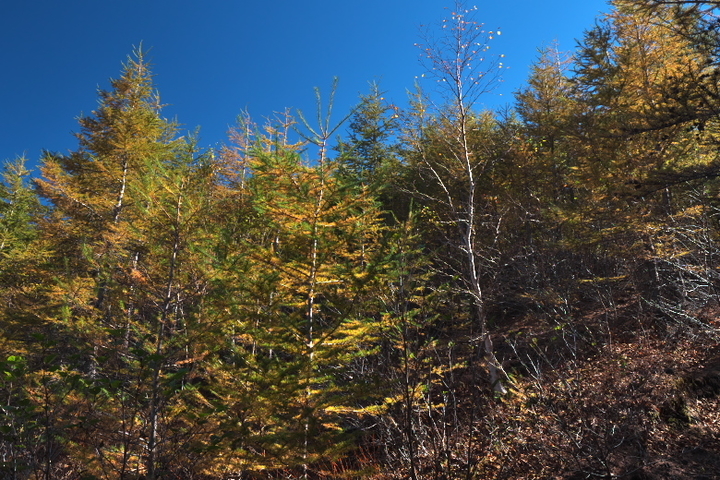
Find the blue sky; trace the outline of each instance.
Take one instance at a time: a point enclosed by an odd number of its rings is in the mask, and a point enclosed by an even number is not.
[[[76,147],[77,116],[90,113],[97,105],[97,88],[107,88],[109,78],[118,76],[123,62],[140,41],[148,49],[167,118],[176,117],[186,131],[201,127],[200,144],[211,148],[225,142],[227,129],[245,108],[258,121],[286,108],[299,108],[312,117],[315,111],[314,86],[327,94],[335,76],[339,78],[334,117],[340,119],[369,88],[369,82],[376,80],[392,102],[403,106],[417,76],[422,73],[417,46],[422,25],[437,24],[447,15],[451,0],[202,0],[20,0],[5,2],[0,20],[0,63],[4,69],[0,79],[0,161],[25,154],[34,164],[43,149],[65,152]],[[512,93],[523,85],[539,48],[558,40],[562,50],[572,50],[584,31],[592,26],[597,15],[610,9],[604,0],[517,0],[513,1],[475,0],[477,18],[489,30],[502,30],[502,35],[492,42],[492,52],[505,55],[504,83],[481,100],[492,109],[512,101]]]

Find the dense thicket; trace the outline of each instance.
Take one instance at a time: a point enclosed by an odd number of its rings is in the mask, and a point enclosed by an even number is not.
[[[222,150],[204,150],[163,117],[145,55],[138,51],[100,96],[97,110],[80,120],[77,150],[64,155],[46,152],[33,188],[23,158],[6,165],[0,191],[0,479],[408,478],[412,479],[535,478],[713,478],[720,475],[718,416],[720,376],[718,349],[719,274],[720,81],[715,3],[616,0],[570,53],[554,45],[542,50],[509,114],[475,110],[475,102],[493,86],[501,66],[487,59],[491,37],[460,2],[440,30],[423,38],[422,57],[434,86],[413,96],[406,110],[387,104],[376,84],[350,115],[346,131],[331,150],[332,137],[342,127],[321,116],[318,127],[287,114],[262,127],[243,114]],[[307,144],[317,146],[318,158],[306,158]]]

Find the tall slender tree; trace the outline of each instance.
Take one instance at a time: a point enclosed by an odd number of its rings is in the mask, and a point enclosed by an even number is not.
[[[492,130],[493,119],[477,114],[474,109],[480,97],[493,89],[503,63],[489,53],[490,43],[500,31],[485,31],[475,18],[476,10],[468,8],[463,2],[457,1],[449,17],[443,21],[439,33],[427,32],[422,45],[422,61],[426,67],[426,74],[439,84],[438,91],[443,104],[436,104],[430,98],[416,103],[415,114],[419,127],[409,132],[408,139],[417,156],[416,163],[423,183],[432,185],[433,190],[424,192],[416,188],[414,193],[437,214],[438,225],[451,226],[455,231],[449,238],[449,242],[464,258],[461,267],[453,273],[462,279],[464,290],[470,298],[472,307],[471,337],[482,349],[487,362],[491,382],[498,391],[504,391],[502,368],[495,357],[487,319],[487,294],[483,286],[484,267],[488,266],[489,251],[483,251],[481,232],[484,214],[480,209],[483,183],[487,184],[487,180],[498,157],[491,149],[474,142],[484,132]],[[435,106],[430,125],[422,126],[428,105]]]
[[[0,283],[3,287],[0,296],[0,323],[2,327],[0,338],[0,355],[20,354],[29,333],[28,326],[33,323],[33,316],[28,306],[33,304],[42,276],[42,263],[47,250],[38,239],[38,225],[46,210],[41,204],[28,179],[30,172],[26,167],[26,158],[19,158],[15,161],[5,163],[3,170],[3,179],[0,184]]]
[[[227,439],[235,449],[238,469],[299,468],[303,477],[310,477],[313,471],[353,446],[352,424],[375,394],[363,385],[363,379],[352,377],[351,363],[371,351],[379,330],[377,319],[364,316],[362,306],[368,296],[373,281],[380,228],[378,208],[367,192],[359,194],[352,186],[338,178],[336,164],[327,159],[313,165],[304,164],[298,146],[288,145],[273,127],[269,136],[261,136],[250,154],[249,194],[257,223],[248,237],[236,237],[237,245],[224,259],[230,267],[227,277],[235,292],[234,301],[224,300],[225,310],[231,314],[233,362],[228,367],[227,393],[230,404],[227,415]]]

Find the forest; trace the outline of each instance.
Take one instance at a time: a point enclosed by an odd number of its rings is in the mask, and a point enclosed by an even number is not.
[[[510,107],[500,111],[477,110],[479,99],[490,91],[503,66],[487,50],[491,35],[461,1],[443,22],[448,27],[418,40],[426,75],[439,87],[431,94],[418,88],[405,109],[386,102],[381,86],[375,86],[336,124],[321,109],[316,124],[289,110],[260,123],[242,113],[221,149],[205,148],[163,115],[148,59],[140,49],[129,57],[90,115],[79,117],[76,149],[65,154],[45,151],[34,173],[25,158],[5,162],[0,196],[0,478],[9,480],[474,479],[720,479],[720,108],[720,1],[613,0],[571,53],[544,47]]]

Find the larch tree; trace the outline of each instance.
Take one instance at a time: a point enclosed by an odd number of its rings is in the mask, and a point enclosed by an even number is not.
[[[226,269],[221,280],[232,294],[218,301],[227,317],[228,340],[223,392],[226,404],[223,444],[231,448],[226,460],[237,470],[298,469],[302,477],[309,477],[354,446],[355,426],[377,393],[364,384],[364,379],[353,376],[352,364],[373,350],[379,330],[378,319],[364,315],[363,307],[375,278],[375,265],[381,226],[377,206],[367,191],[360,192],[338,177],[336,163],[326,158],[314,165],[306,165],[299,150],[303,147],[286,142],[284,126],[257,135],[253,148],[246,152],[250,174],[247,181],[248,196],[252,212],[248,212],[244,234],[230,233],[233,242],[222,255],[221,267]]]
[[[571,199],[556,204],[556,211],[562,227],[561,242],[572,253],[582,259],[585,288],[594,285],[593,297],[603,302],[612,298],[614,289],[636,288],[647,305],[654,309],[662,299],[677,299],[683,275],[671,265],[679,263],[667,252],[676,252],[688,245],[687,238],[678,244],[671,233],[673,225],[707,225],[698,215],[698,183],[712,189],[717,168],[713,152],[716,107],[712,102],[717,84],[713,57],[707,48],[698,46],[684,30],[699,19],[668,5],[649,10],[643,2],[619,0],[612,3],[614,9],[585,34],[573,59],[570,95],[574,110],[562,138],[563,149],[572,160],[563,180],[570,188]]]
[[[581,140],[586,150],[574,171],[576,190],[594,213],[596,224],[609,235],[619,237],[638,229],[634,219],[641,217],[651,221],[672,215],[679,206],[670,183],[665,185],[657,180],[672,172],[702,170],[701,159],[690,153],[695,149],[696,139],[693,130],[703,129],[708,117],[701,92],[711,83],[712,72],[708,71],[709,58],[703,51],[694,47],[687,37],[668,27],[676,20],[674,10],[667,8],[653,12],[637,8],[637,2],[616,1],[612,12],[587,35],[578,52],[573,79],[578,100],[585,106],[577,121],[585,131]]]
[[[155,94],[149,67],[141,51],[125,65],[121,78],[111,81],[111,91],[100,91],[99,107],[92,115],[80,118],[79,149],[66,155],[47,153],[41,162],[42,177],[36,181],[39,193],[52,207],[52,214],[42,225],[43,235],[51,240],[58,259],[55,263],[58,273],[67,278],[74,293],[70,298],[61,291],[48,305],[67,305],[73,312],[72,317],[106,318],[110,324],[116,319],[125,317],[121,289],[117,288],[116,267],[131,268],[139,254],[131,244],[126,228],[140,217],[137,199],[131,197],[130,186],[144,176],[147,158],[163,159],[173,155],[175,128],[161,117],[159,100]]]
[[[111,81],[111,89],[99,91],[99,105],[92,115],[80,117],[79,148],[67,154],[45,153],[41,163],[41,178],[35,180],[38,193],[50,206],[51,212],[40,224],[41,237],[50,247],[40,316],[45,322],[54,342],[46,348],[45,358],[53,358],[54,369],[46,374],[47,368],[38,372],[44,386],[72,386],[53,395],[45,394],[37,399],[58,412],[51,421],[56,424],[71,423],[78,418],[86,418],[88,422],[75,422],[83,428],[65,429],[65,435],[76,435],[65,446],[78,445],[80,451],[67,453],[88,463],[91,469],[96,459],[106,475],[123,477],[140,468],[141,461],[137,458],[140,440],[136,432],[137,408],[121,391],[132,376],[117,377],[118,369],[122,369],[126,359],[119,351],[132,349],[131,337],[134,287],[128,281],[128,274],[139,258],[140,252],[129,235],[129,226],[140,218],[137,200],[130,195],[130,186],[144,175],[144,164],[148,158],[165,158],[173,154],[174,126],[161,118],[159,101],[154,91],[151,73],[143,53],[139,52],[125,64],[121,77]],[[84,439],[100,438],[108,431],[121,438],[117,457],[108,459],[101,450],[99,458],[83,458]],[[113,413],[96,418],[112,418],[109,423],[94,421],[95,412],[106,408]],[[75,378],[74,382],[60,381],[62,376]],[[120,401],[121,409],[112,409],[115,401]],[[37,392],[52,392],[45,387]],[[114,441],[109,448],[115,451]]]
[[[191,141],[176,138],[175,125],[161,117],[161,106],[153,85],[151,70],[141,51],[126,62],[121,77],[111,81],[111,90],[100,92],[99,108],[90,116],[80,118],[79,149],[66,155],[46,153],[41,169],[43,176],[35,182],[41,195],[52,206],[52,213],[41,225],[42,236],[54,249],[43,317],[68,342],[57,349],[58,361],[76,379],[74,392],[63,400],[73,404],[78,421],[68,451],[97,477],[120,478],[141,474],[150,479],[160,478],[174,468],[185,469],[173,445],[185,444],[197,452],[197,426],[187,420],[190,414],[187,385],[192,371],[221,342],[209,339],[217,330],[201,308],[208,289],[209,262],[201,251],[209,247],[208,220],[215,174],[208,157],[197,152]],[[196,457],[185,456],[182,461],[192,463]]]
[[[31,473],[48,472],[49,448],[47,424],[41,410],[31,403],[28,389],[34,386],[28,366],[42,361],[43,353],[37,345],[37,339],[44,331],[42,322],[37,318],[38,299],[42,297],[44,262],[48,252],[43,242],[38,239],[38,224],[45,213],[45,209],[28,181],[30,172],[26,167],[26,158],[20,158],[4,164],[0,186],[0,302],[0,395],[2,399],[0,409],[0,476],[14,480],[24,478]]]
[[[5,357],[11,354],[24,354],[22,345],[28,340],[29,331],[28,326],[33,324],[33,317],[27,307],[34,303],[34,297],[38,294],[37,288],[42,282],[42,262],[47,252],[38,239],[38,225],[46,210],[41,204],[29,181],[30,172],[26,167],[27,159],[19,158],[12,162],[6,162],[3,169],[3,178],[0,184],[0,282],[3,286],[0,303],[0,323],[3,327],[0,339],[0,356]]]
[[[578,112],[578,103],[573,95],[571,81],[568,77],[570,60],[569,56],[560,51],[556,43],[549,47],[541,50],[539,58],[533,66],[526,86],[516,93],[516,109],[525,128],[525,133],[529,141],[531,164],[527,166],[527,170],[537,183],[536,188],[540,189],[533,192],[546,200],[557,202],[570,199],[572,195],[568,183],[568,175],[573,165],[570,158],[572,153],[572,123]]]

